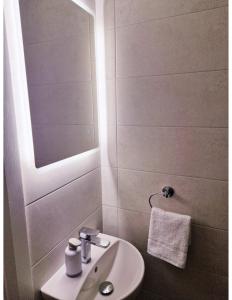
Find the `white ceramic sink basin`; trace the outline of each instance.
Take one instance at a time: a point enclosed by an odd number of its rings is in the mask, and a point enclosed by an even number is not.
[[[110,246],[106,249],[95,246],[92,245],[91,254],[92,259],[90,263],[86,264],[82,264],[83,270],[82,274],[79,277],[73,278],[68,277],[65,273],[65,266],[63,265],[48,281],[41,289],[42,295],[45,300],[49,299],[66,300],[111,300],[134,299],[144,276],[144,262],[142,256],[136,248],[127,241],[111,236],[103,234],[99,234],[99,237],[110,241]],[[112,282],[114,289],[113,293],[107,296],[99,294],[99,286],[103,281],[108,281]]]

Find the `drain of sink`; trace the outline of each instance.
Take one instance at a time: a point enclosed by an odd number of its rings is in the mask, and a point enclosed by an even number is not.
[[[113,284],[112,283],[108,281],[105,281],[101,283],[99,287],[99,291],[102,295],[106,296],[111,294],[113,292],[114,288]]]

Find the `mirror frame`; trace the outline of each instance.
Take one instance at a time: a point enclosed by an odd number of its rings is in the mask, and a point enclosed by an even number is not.
[[[100,166],[100,148],[98,147],[87,151],[40,168],[36,168],[35,162],[33,141],[27,82],[21,23],[19,5],[19,0],[6,0],[4,10],[5,14],[6,36],[8,47],[10,66],[10,72],[12,83],[12,89],[14,105],[14,111],[17,128],[17,139],[19,151],[23,184],[25,205],[27,205],[84,175]],[[86,4],[86,0],[71,0],[94,17],[95,45],[95,52],[97,51],[96,34],[96,22],[95,11]],[[99,116],[99,93],[97,92],[98,118]],[[97,78],[97,90],[99,90],[98,85],[99,80]],[[100,122],[98,119],[98,127]],[[100,138],[99,143],[100,146]]]

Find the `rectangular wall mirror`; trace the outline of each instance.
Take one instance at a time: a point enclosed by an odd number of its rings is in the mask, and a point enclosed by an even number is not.
[[[33,139],[34,146],[35,164],[38,168],[97,147],[98,141],[96,86],[94,40],[94,17],[70,0],[19,0],[25,59]]]

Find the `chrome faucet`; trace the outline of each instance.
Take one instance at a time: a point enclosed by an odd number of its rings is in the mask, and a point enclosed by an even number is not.
[[[88,228],[86,227],[82,227],[79,232],[81,243],[81,253],[82,263],[89,263],[91,260],[91,244],[92,244],[99,247],[106,248],[110,245],[110,242],[105,240],[98,237],[96,236],[99,234],[99,230],[95,229]]]

